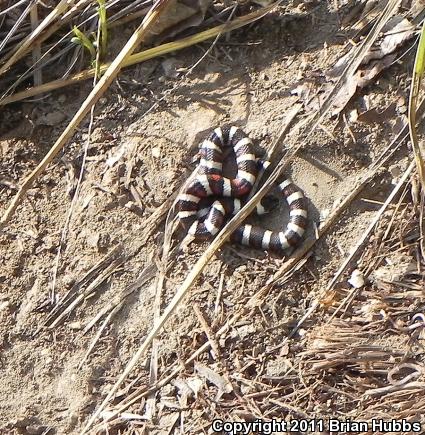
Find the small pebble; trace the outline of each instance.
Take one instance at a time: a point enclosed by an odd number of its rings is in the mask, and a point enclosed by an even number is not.
[[[330,210],[328,209],[324,209],[320,211],[320,222],[322,222],[326,220],[330,213]]]
[[[352,287],[356,288],[360,288],[364,286],[365,282],[364,276],[362,272],[360,270],[356,269],[352,272],[352,274],[348,282]]]
[[[10,306],[10,302],[7,300],[2,300],[4,301],[0,301],[0,311],[2,311],[9,307]]]
[[[151,152],[153,157],[156,158],[160,158],[161,154],[161,151],[159,147],[155,147],[153,148],[152,148]]]
[[[69,327],[73,330],[78,330],[82,329],[82,325],[81,322],[77,321],[76,321],[69,323]]]
[[[27,426],[26,427],[26,433],[29,435],[42,435],[46,428],[45,426],[37,425],[29,425]]]

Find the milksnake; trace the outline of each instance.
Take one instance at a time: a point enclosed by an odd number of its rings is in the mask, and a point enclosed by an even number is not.
[[[226,218],[237,213],[243,207],[257,177],[259,169],[259,161],[253,151],[252,141],[240,128],[233,126],[217,127],[201,144],[199,154],[200,160],[197,174],[195,178],[177,199],[178,218],[183,227],[196,239],[205,239],[215,236],[225,224]],[[238,227],[231,236],[232,241],[248,246],[265,250],[282,251],[295,246],[301,241],[307,225],[307,209],[304,194],[291,180],[286,179],[278,184],[279,189],[289,205],[290,213],[290,218],[285,231],[272,231],[256,226],[245,224]],[[236,157],[237,173],[235,178],[227,178],[223,176],[223,152],[232,147]],[[257,213],[262,214],[266,212],[271,198],[265,197],[257,206]]]

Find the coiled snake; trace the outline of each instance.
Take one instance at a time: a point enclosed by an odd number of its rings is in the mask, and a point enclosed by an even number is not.
[[[259,170],[259,161],[253,151],[252,141],[240,128],[233,126],[217,127],[202,143],[199,152],[200,160],[197,176],[177,199],[178,217],[183,227],[196,239],[205,239],[215,236],[225,224],[226,219],[240,210],[253,186]],[[286,179],[278,184],[278,188],[289,205],[290,213],[289,223],[284,231],[272,231],[247,224],[243,224],[236,229],[231,237],[232,241],[248,246],[265,250],[282,251],[295,246],[301,241],[307,225],[307,209],[304,194],[291,180]],[[233,148],[236,157],[237,171],[236,177],[232,179],[223,176],[223,153],[229,146]],[[267,196],[257,207],[257,214],[266,213]],[[203,202],[209,202],[207,207],[203,206]]]

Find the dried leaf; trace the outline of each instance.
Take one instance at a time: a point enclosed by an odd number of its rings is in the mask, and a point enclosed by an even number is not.
[[[359,69],[354,76],[351,77],[345,85],[341,88],[334,101],[334,109],[331,115],[335,116],[341,112],[345,107],[357,90],[366,86],[382,71],[387,68],[393,63],[397,56],[397,54],[391,54],[380,60],[374,61],[363,69]]]
[[[200,375],[204,377],[218,388],[218,396],[220,396],[224,393],[230,393],[233,389],[230,383],[222,376],[218,373],[214,371],[210,368],[200,363],[195,363],[195,369]]]
[[[402,44],[413,36],[415,28],[408,19],[397,16],[390,19],[384,29],[385,35],[378,47],[373,47],[365,57],[362,64],[365,64],[372,60],[381,59],[385,56],[393,52]]]
[[[156,42],[160,42],[166,38],[171,37],[191,27],[197,26],[202,23],[207,9],[213,1],[210,0],[179,0],[169,7],[168,11],[159,18],[154,28],[147,37],[146,41],[151,41],[154,37]]]
[[[395,111],[396,107],[395,103],[391,104],[383,110],[379,111],[376,107],[361,113],[357,117],[357,121],[365,123],[377,123],[381,124],[395,117],[396,113]]]
[[[353,76],[349,78],[345,85],[340,91],[336,97],[334,105],[335,109],[332,113],[334,116],[341,112],[357,90],[362,88],[369,84],[379,73],[390,66],[399,55],[395,52],[398,47],[414,35],[414,27],[409,20],[400,16],[397,16],[390,19],[384,28],[384,35],[378,44],[374,45],[371,50],[367,53],[362,61],[361,66]],[[335,79],[339,78],[356,48],[354,46],[351,51],[345,55],[329,70],[325,74],[328,79]]]
[[[415,260],[411,256],[404,254],[396,253],[386,258],[387,264],[378,268],[372,272],[371,277],[372,280],[378,282],[380,281],[389,283],[393,283],[402,282],[404,278],[408,275],[417,273],[417,266]]]
[[[414,34],[414,26],[407,19],[397,16],[390,19],[384,29],[385,35],[378,44],[373,46],[371,50],[367,53],[362,61],[361,65],[366,65],[372,60],[381,59],[395,51],[400,45],[411,38]],[[354,47],[336,62],[336,64],[325,73],[326,77],[332,79],[338,79],[342,73],[356,48]]]

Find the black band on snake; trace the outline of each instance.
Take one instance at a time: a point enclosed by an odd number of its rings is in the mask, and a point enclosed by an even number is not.
[[[181,223],[195,239],[204,239],[214,237],[224,225],[228,217],[237,213],[243,205],[256,180],[259,168],[259,161],[254,153],[251,140],[242,130],[234,126],[216,128],[200,146],[200,161],[196,178],[177,199],[178,217]],[[245,224],[238,227],[231,236],[232,241],[248,246],[265,250],[282,251],[295,246],[301,241],[307,225],[307,210],[305,198],[303,192],[294,184],[288,178],[278,184],[279,189],[289,205],[290,217],[287,227],[284,231],[272,231],[256,226]],[[223,177],[223,150],[232,147],[236,156],[237,172],[235,179]],[[267,212],[267,196],[257,206],[257,213],[261,214]],[[207,207],[203,206],[203,202],[208,202]]]

